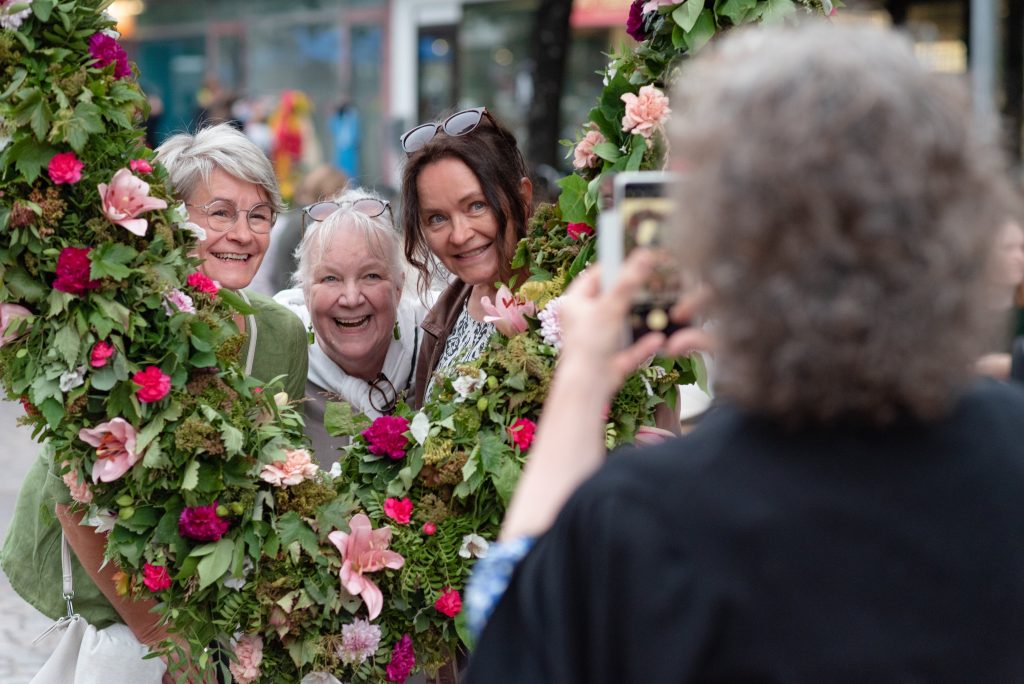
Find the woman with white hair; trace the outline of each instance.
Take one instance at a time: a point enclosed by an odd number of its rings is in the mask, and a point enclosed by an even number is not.
[[[309,350],[306,414],[306,429],[322,465],[334,461],[332,448],[339,445],[323,431],[324,402],[329,398],[346,400],[355,411],[373,418],[390,413],[413,381],[421,321],[426,311],[415,298],[402,298],[405,281],[405,267],[400,236],[395,229],[389,203],[361,189],[352,188],[333,199],[303,208],[305,231],[297,251],[298,269],[293,278],[296,288],[278,293],[274,299],[294,311],[313,332],[314,340]]]

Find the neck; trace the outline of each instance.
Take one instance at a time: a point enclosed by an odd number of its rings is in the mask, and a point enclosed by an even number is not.
[[[381,351],[375,353],[373,357],[362,362],[354,363],[350,361],[343,361],[331,358],[348,376],[370,382],[374,381],[382,371],[390,344],[386,344]]]

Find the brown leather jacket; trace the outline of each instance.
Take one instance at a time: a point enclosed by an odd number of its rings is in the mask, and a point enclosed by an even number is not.
[[[424,402],[424,395],[430,379],[440,360],[447,338],[451,333],[462,310],[472,291],[472,287],[457,279],[443,291],[420,325],[425,333],[422,338],[417,356],[411,408],[420,409]]]

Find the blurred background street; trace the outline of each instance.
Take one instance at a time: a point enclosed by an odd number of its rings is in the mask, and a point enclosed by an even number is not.
[[[25,602],[14,592],[5,576],[0,571],[0,684],[26,684],[35,673],[48,655],[50,649],[44,646],[33,647],[32,641],[48,627],[52,622]],[[0,537],[5,537],[10,524],[17,495],[24,476],[37,453],[37,448],[28,430],[16,424],[16,419],[24,413],[19,403],[3,401],[0,405],[0,472],[6,473],[0,480]]]

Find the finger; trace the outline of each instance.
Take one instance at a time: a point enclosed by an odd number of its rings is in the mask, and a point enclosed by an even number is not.
[[[652,332],[645,335],[628,347],[615,355],[613,363],[622,378],[634,372],[645,362],[661,348],[665,341],[665,336],[661,333]]]
[[[716,345],[716,341],[711,333],[698,328],[685,328],[676,332],[669,338],[664,347],[664,353],[669,356],[682,356],[697,351],[713,351]]]
[[[582,297],[591,298],[597,296],[600,292],[600,271],[598,265],[592,265],[575,277],[565,292],[565,297]]]
[[[671,320],[677,323],[685,322],[691,320],[704,310],[710,299],[710,293],[706,287],[698,287],[682,294],[670,311],[670,316]]]
[[[633,251],[623,265],[618,276],[606,296],[604,304],[620,315],[624,315],[634,298],[637,292],[641,291],[651,274],[654,263],[653,256],[649,250],[638,249]]]

